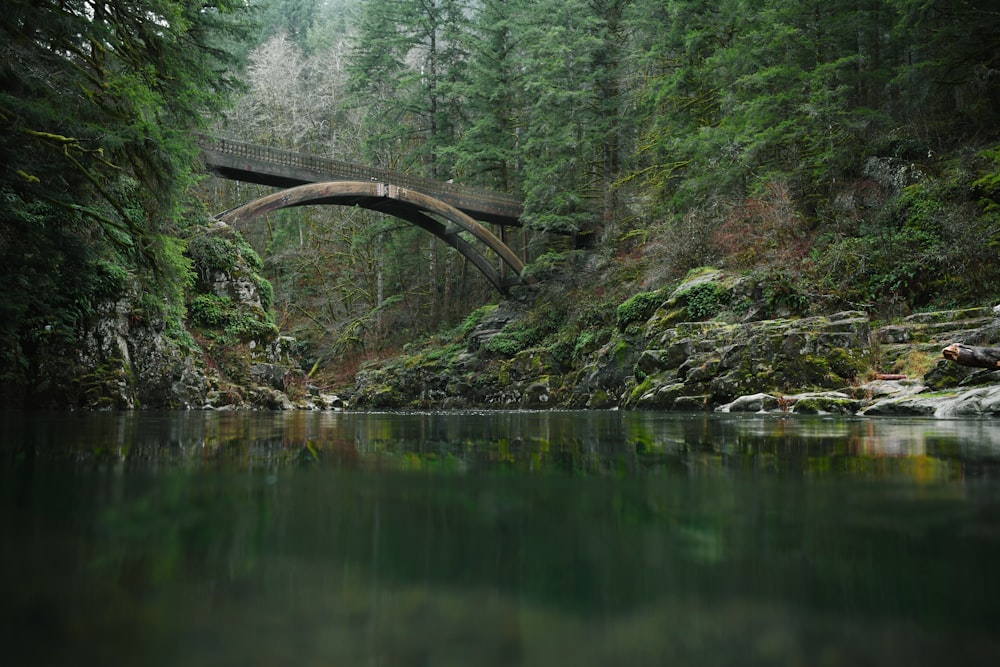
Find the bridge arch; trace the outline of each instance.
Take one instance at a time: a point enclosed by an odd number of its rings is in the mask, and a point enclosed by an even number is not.
[[[231,224],[247,221],[272,211],[295,206],[324,204],[358,206],[398,217],[433,234],[454,248],[473,263],[501,293],[507,295],[509,286],[528,283],[523,275],[524,265],[520,258],[504,243],[480,223],[458,209],[435,198],[409,189],[381,182],[349,181],[335,181],[301,185],[268,195],[220,214],[215,218]],[[508,279],[478,248],[461,236],[463,232],[469,233],[500,258],[514,275]],[[437,215],[446,221],[442,222],[429,214]]]

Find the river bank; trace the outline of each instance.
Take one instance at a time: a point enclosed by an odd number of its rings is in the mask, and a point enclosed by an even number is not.
[[[960,366],[942,357],[941,350],[949,344],[988,345],[1000,336],[1000,319],[992,307],[922,312],[888,322],[876,321],[859,309],[805,317],[765,308],[758,295],[760,284],[707,268],[666,289],[634,296],[617,307],[613,326],[593,325],[567,341],[564,327],[549,335],[539,335],[538,309],[513,300],[480,311],[460,329],[392,359],[372,363],[360,370],[348,402],[357,408],[465,408],[691,410],[933,416],[990,416],[1000,413],[1000,372]]]

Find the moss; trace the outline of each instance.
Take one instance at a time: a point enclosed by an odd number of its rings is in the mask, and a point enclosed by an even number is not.
[[[678,324],[688,319],[686,309],[682,307],[676,307],[672,308],[661,308],[656,311],[652,317],[648,319],[645,335],[648,337],[664,332]]]
[[[686,283],[691,282],[697,279],[721,273],[719,269],[709,266],[703,266],[690,269],[681,282]]]
[[[474,329],[485,316],[494,312],[498,308],[498,304],[489,304],[480,307],[471,312],[458,327],[458,334],[464,338]]]
[[[214,274],[221,272],[234,277],[245,276],[255,287],[264,310],[269,311],[273,303],[273,288],[268,280],[262,275],[263,263],[259,256],[247,242],[234,231],[204,233],[191,239],[187,242],[187,253],[191,260],[191,265],[200,282],[200,288],[206,292]]]
[[[937,363],[939,357],[914,347],[907,353],[897,358],[893,364],[891,371],[894,373],[900,373],[912,378],[922,377],[928,373]]]
[[[558,315],[555,310],[537,312],[531,317],[508,324],[504,329],[483,344],[482,349],[488,353],[508,357],[512,357],[524,350],[540,345],[545,339],[558,330]]]
[[[131,393],[134,384],[133,369],[124,359],[117,357],[110,357],[91,372],[78,374],[73,380],[79,393],[79,402],[83,407],[101,409],[122,409],[131,407],[121,402],[127,398],[122,392]]]
[[[646,322],[656,311],[659,306],[663,303],[665,296],[661,290],[641,292],[632,296],[617,307],[617,324],[619,331],[625,331],[630,325]]]
[[[203,333],[209,338],[215,339],[224,344],[228,344],[253,340],[263,341],[272,339],[277,333],[277,327],[268,314],[257,308],[238,303],[227,297],[222,297],[212,294],[202,294],[193,299],[189,308],[189,315],[192,324],[202,329]]]
[[[553,360],[549,351],[544,348],[532,348],[518,353],[511,361],[508,367],[512,376],[521,379],[530,379],[545,375],[551,375],[555,370]]]
[[[595,389],[591,394],[587,402],[587,407],[594,409],[604,409],[614,407],[616,403],[613,397],[608,394],[604,389]]]
[[[797,400],[792,408],[792,412],[799,414],[836,414],[847,415],[854,414],[859,409],[861,405],[859,401],[847,398],[843,398],[824,396],[811,396]]]
[[[694,285],[676,296],[677,303],[684,303],[684,308],[689,319],[696,320],[708,319],[716,315],[726,307],[730,300],[730,291],[716,282],[702,282]]]
[[[829,368],[837,377],[846,381],[852,381],[863,375],[870,365],[870,354],[865,350],[850,350],[840,347],[832,349],[826,353]]]

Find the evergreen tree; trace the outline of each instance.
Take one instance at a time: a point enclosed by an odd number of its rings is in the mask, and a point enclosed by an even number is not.
[[[307,48],[309,33],[318,17],[320,9],[320,0],[269,0],[264,4],[265,10],[262,20],[264,28],[262,41],[269,39],[280,34],[285,34],[301,48]]]
[[[654,209],[672,198],[685,202],[685,192],[692,187],[688,177],[703,168],[714,167],[716,172],[725,154],[716,144],[716,163],[698,164],[699,145],[716,143],[718,134],[716,130],[723,117],[721,103],[724,85],[716,70],[715,53],[731,44],[735,27],[731,15],[731,3],[708,1],[683,2],[652,0],[636,0],[626,17],[632,36],[629,52],[637,84],[630,92],[636,112],[635,122],[639,135],[635,153],[636,165],[632,177],[651,198]]]
[[[667,39],[646,38],[645,51],[639,51],[640,65],[653,70],[653,76],[638,96],[645,133],[640,143],[641,179],[656,188],[679,209],[718,195],[736,197],[765,188],[773,179],[783,180],[802,199],[823,198],[837,178],[852,170],[857,152],[889,122],[880,108],[865,107],[888,78],[881,59],[882,37],[868,28],[874,23],[884,23],[879,3],[811,1],[796,3],[778,2],[668,3],[661,12],[651,3],[636,18],[655,30],[658,25]]]
[[[465,60],[461,37],[465,31],[465,6],[456,0],[392,0],[384,2],[371,0],[363,4],[350,69],[352,85],[360,104],[366,108],[366,131],[369,156],[379,164],[403,169],[416,161],[427,176],[448,178],[451,165],[442,159],[442,148],[454,143],[460,122],[462,105],[459,97],[464,76],[462,70]],[[395,164],[402,156],[408,164]]]
[[[246,32],[246,10],[240,0],[137,0],[113,2],[78,0],[13,0],[5,4],[0,23],[0,189],[5,211],[0,221],[0,262],[3,266],[3,366],[10,377],[23,379],[30,346],[39,344],[39,330],[68,345],[96,302],[116,295],[131,272],[158,274],[163,289],[176,300],[179,251],[168,235],[182,219],[184,188],[188,185],[197,150],[194,134],[237,84],[233,61],[224,45]],[[24,293],[23,280],[31,281],[34,295]]]
[[[992,0],[887,0],[886,4],[897,12],[894,33],[899,70],[894,91],[899,103],[898,111],[914,121],[928,139],[938,140],[951,133],[960,136],[973,136],[980,133],[992,133],[1000,122],[1000,11]]]
[[[619,54],[621,36],[620,17],[628,2],[575,0],[568,2],[545,0],[535,7],[538,13],[523,13],[520,34],[524,72],[523,87],[526,104],[521,149],[526,222],[535,229],[566,233],[594,233],[599,201],[607,208],[604,195],[617,177],[620,129]]]
[[[475,15],[474,24],[467,39],[469,55],[467,85],[463,96],[469,124],[454,146],[443,151],[454,163],[456,172],[467,182],[510,192],[516,187],[517,153],[518,137],[522,123],[521,115],[523,102],[520,92],[522,69],[517,48],[517,19],[525,9],[524,0],[484,0]]]

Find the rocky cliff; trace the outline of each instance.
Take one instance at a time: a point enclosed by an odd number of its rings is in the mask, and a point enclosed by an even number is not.
[[[163,308],[149,308],[149,297],[134,283],[115,299],[100,305],[71,344],[48,344],[42,333],[35,384],[28,392],[29,407],[77,407],[87,409],[223,409],[246,408],[277,409],[323,409],[339,405],[338,400],[310,386],[293,356],[295,340],[280,335],[270,313],[271,287],[261,274],[261,260],[236,231],[222,224],[211,224],[187,242],[193,279],[186,296],[186,317],[173,322]]]

